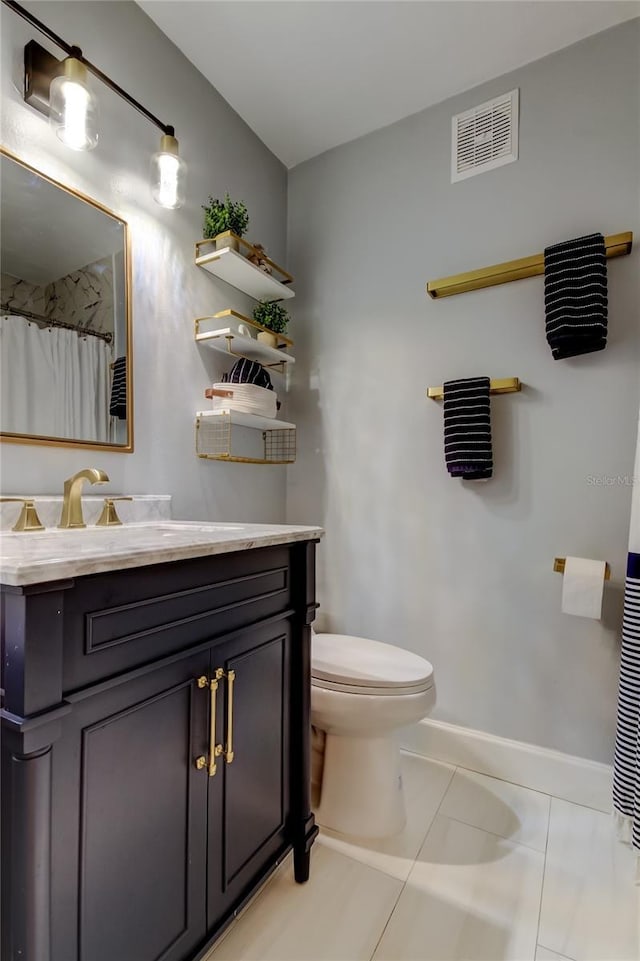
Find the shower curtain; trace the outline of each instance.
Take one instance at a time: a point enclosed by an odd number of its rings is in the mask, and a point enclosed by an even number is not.
[[[80,336],[74,331],[61,328],[43,328],[17,315],[0,316],[0,428],[6,432],[104,442],[109,442],[111,425],[108,412],[111,348],[103,339],[93,336]]]
[[[640,445],[636,451],[627,572],[625,587],[624,609],[618,702],[618,714],[614,769],[613,801],[619,837],[633,847],[637,856],[636,883],[640,883],[640,491],[635,484],[636,479],[640,479]]]

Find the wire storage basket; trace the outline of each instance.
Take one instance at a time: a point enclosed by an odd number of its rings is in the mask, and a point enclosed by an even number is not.
[[[260,422],[264,419],[229,410],[198,412],[196,416],[195,431],[196,453],[200,458],[220,461],[279,465],[294,463],[296,458],[296,426],[284,422],[280,425],[261,430],[262,438],[262,456],[258,456],[255,443],[247,439],[249,432],[246,428],[253,428],[253,434],[262,426]],[[277,425],[278,421],[270,420],[269,424]]]
[[[281,429],[264,431],[263,435],[265,462],[270,463],[274,463],[287,464],[295,462],[296,456],[296,428],[291,429]]]

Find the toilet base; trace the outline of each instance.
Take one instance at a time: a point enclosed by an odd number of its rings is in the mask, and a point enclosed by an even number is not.
[[[406,821],[399,746],[394,737],[362,737],[327,734],[326,738],[320,803],[315,813],[317,824],[342,834],[371,838],[391,837],[403,830]]]

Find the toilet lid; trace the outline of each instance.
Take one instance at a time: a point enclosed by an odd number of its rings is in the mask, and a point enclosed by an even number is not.
[[[433,684],[433,668],[430,662],[415,654],[392,645],[365,638],[335,634],[314,634],[312,638],[312,678],[322,682],[365,689],[383,689],[398,692],[409,689],[413,692],[425,690]]]

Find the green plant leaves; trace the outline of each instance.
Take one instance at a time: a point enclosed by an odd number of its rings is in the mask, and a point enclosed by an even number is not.
[[[226,231],[230,230],[240,237],[246,232],[249,222],[248,209],[242,201],[232,201],[227,191],[224,201],[210,196],[207,205],[201,205],[205,213],[204,217],[203,234],[205,239],[210,239]]]
[[[287,327],[290,318],[286,309],[277,302],[260,301],[253,310],[253,317],[256,322],[275,333],[284,333]]]

